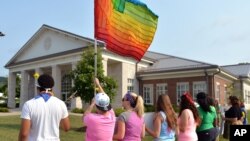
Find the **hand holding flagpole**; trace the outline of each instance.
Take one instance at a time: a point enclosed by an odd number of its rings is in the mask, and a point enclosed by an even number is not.
[[[95,69],[94,76],[96,80],[97,77],[97,41],[95,38],[94,49],[94,71]],[[95,82],[94,87],[94,96],[96,93],[96,85],[97,85]],[[98,80],[98,82],[99,82],[99,81]]]

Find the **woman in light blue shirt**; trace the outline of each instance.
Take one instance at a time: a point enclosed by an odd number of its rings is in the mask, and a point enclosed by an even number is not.
[[[175,112],[174,111],[168,95],[161,95],[158,97],[156,111],[153,122],[154,129],[152,130],[147,127],[146,126],[146,131],[152,136],[154,137],[154,141],[175,141],[175,132],[177,128],[177,117]]]

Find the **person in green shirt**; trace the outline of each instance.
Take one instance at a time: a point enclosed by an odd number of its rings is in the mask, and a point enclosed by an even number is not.
[[[203,92],[199,92],[197,95],[197,102],[199,105],[198,109],[199,115],[201,119],[201,123],[199,127],[198,126],[196,130],[198,137],[198,141],[215,141],[218,134],[218,131],[216,127],[217,120],[217,116],[215,107],[210,105],[208,101],[208,99],[207,94]]]

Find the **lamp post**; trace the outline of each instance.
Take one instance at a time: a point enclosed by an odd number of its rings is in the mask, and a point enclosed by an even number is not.
[[[1,32],[0,33],[0,36],[4,36],[6,35]]]

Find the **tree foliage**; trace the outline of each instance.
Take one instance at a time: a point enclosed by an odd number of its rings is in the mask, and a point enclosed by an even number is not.
[[[94,47],[89,47],[83,51],[82,58],[78,63],[76,67],[76,69],[71,72],[71,76],[74,82],[73,90],[74,92],[76,91],[78,96],[80,96],[83,101],[87,102],[91,102],[91,101],[94,96],[94,89],[95,91],[94,84],[94,74],[95,70],[94,65],[94,55],[95,55],[94,51]],[[104,77],[104,73],[102,61],[101,51],[102,50],[98,49],[97,54],[97,77],[99,80],[104,90],[111,99],[111,101],[116,92],[117,86],[117,82],[113,79],[111,77],[105,76]]]
[[[235,87],[235,84],[230,84],[232,85],[229,85],[225,88],[227,88],[227,96],[229,97],[230,96],[234,96],[238,97],[241,101],[244,101],[243,96],[243,92],[239,87]]]

